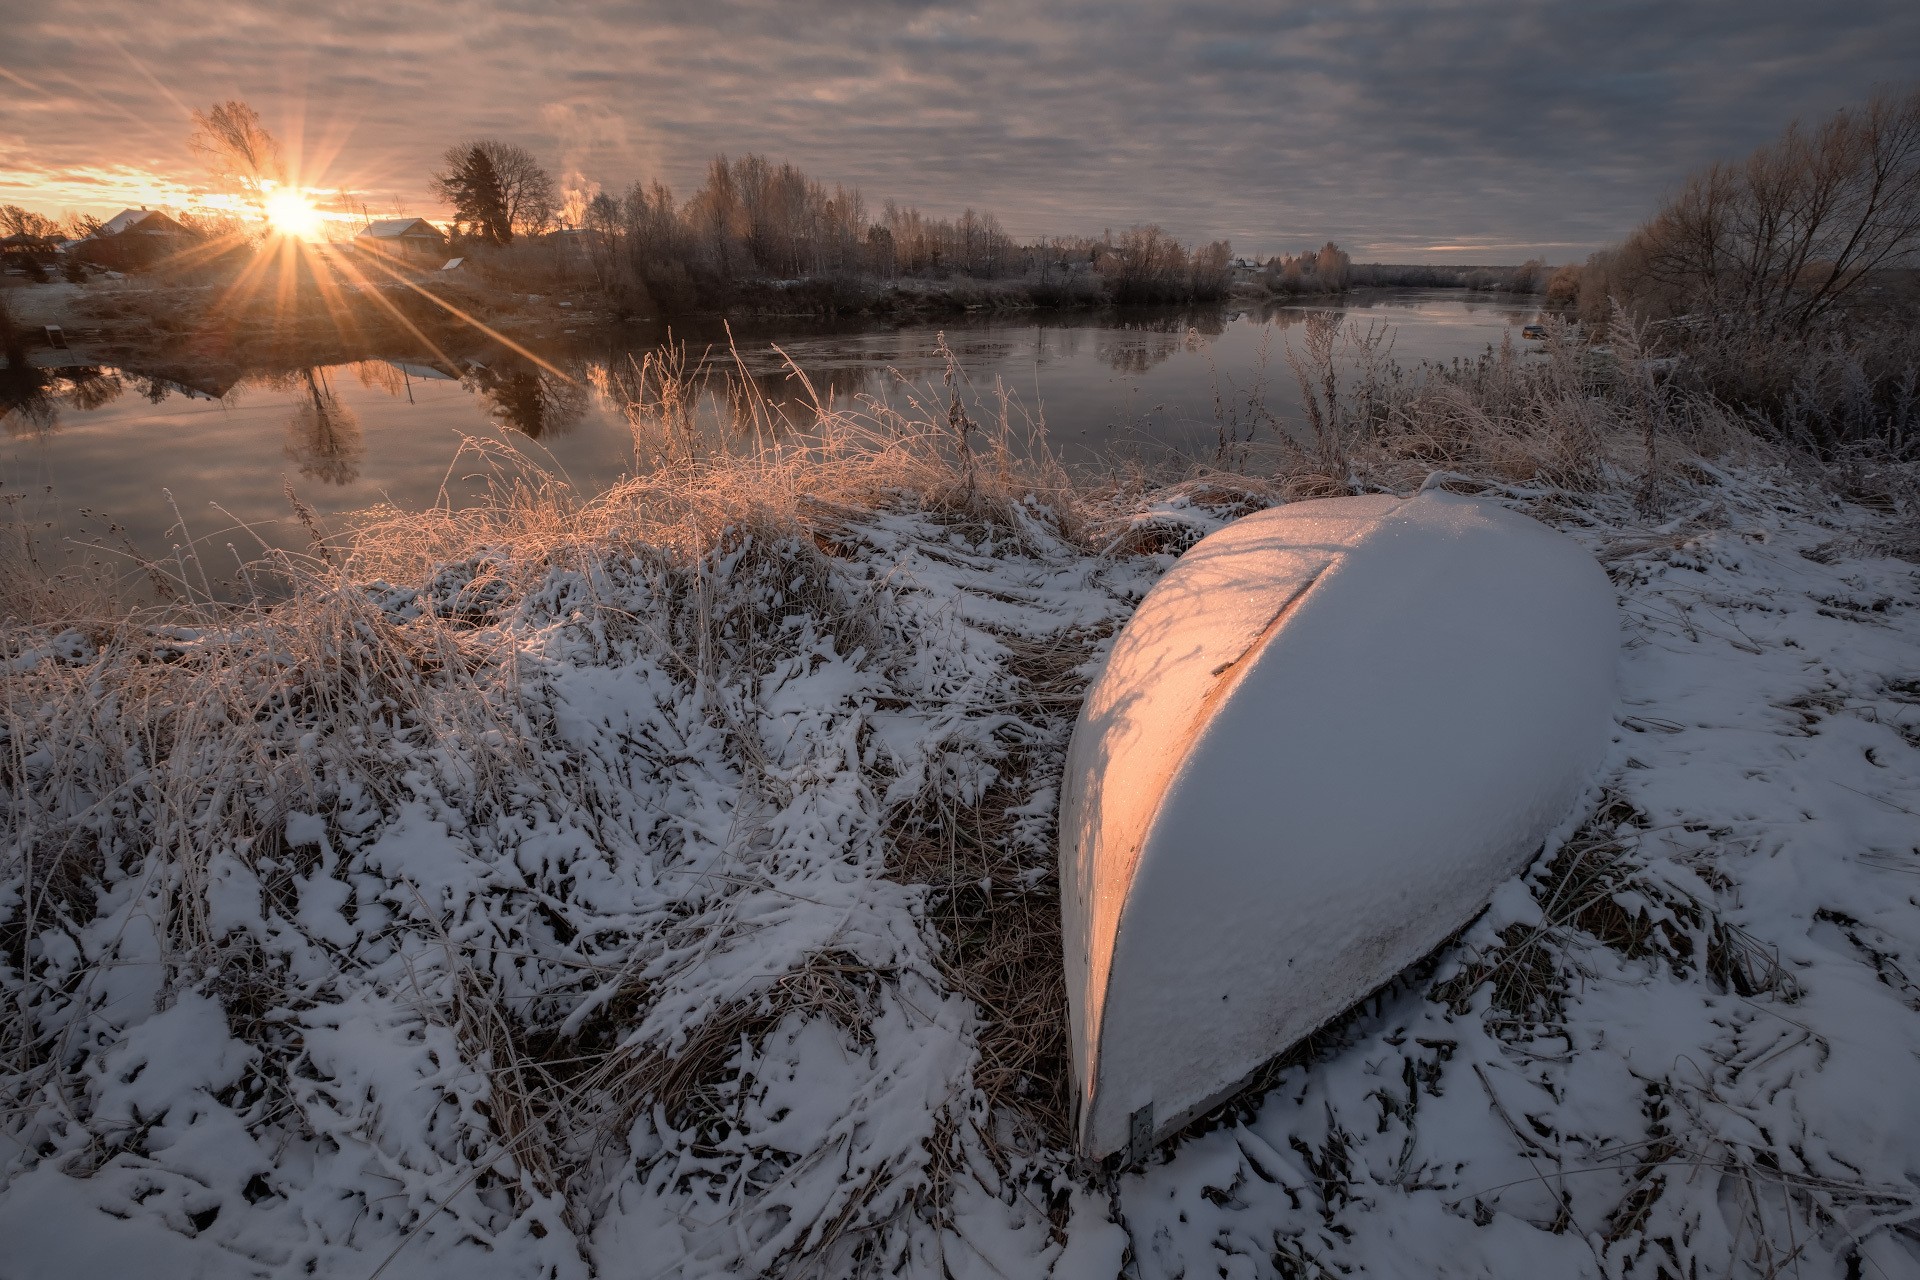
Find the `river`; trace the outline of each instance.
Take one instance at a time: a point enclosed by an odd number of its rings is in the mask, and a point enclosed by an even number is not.
[[[605,374],[668,340],[664,329],[643,327],[572,335],[537,350],[564,378],[496,346],[446,365],[413,357],[243,375],[236,381],[190,386],[126,369],[74,370],[51,386],[52,395],[12,404],[0,422],[0,491],[43,555],[163,555],[189,541],[224,560],[226,542],[250,557],[265,543],[297,548],[307,541],[286,497],[289,487],[326,522],[381,501],[412,509],[472,499],[482,458],[467,441],[507,445],[592,493],[633,468],[631,437]],[[1072,466],[1085,468],[1213,455],[1226,431],[1268,432],[1298,423],[1301,397],[1284,355],[1310,311],[1334,309],[1363,329],[1376,325],[1404,368],[1473,357],[1511,337],[1539,314],[1533,300],[1456,291],[1376,291],[1329,302],[1267,307],[992,314],[909,322],[735,324],[731,339],[741,361],[771,400],[799,409],[807,400],[796,367],[817,394],[845,402],[867,395],[897,405],[937,384],[944,370],[943,340],[979,409],[1005,401],[1021,423],[1043,424],[1049,445]],[[727,334],[710,324],[674,332],[694,353],[726,351]]]

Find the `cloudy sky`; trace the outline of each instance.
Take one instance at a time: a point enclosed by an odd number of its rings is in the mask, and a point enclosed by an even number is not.
[[[310,184],[362,192],[377,212],[432,212],[424,177],[448,143],[478,134],[525,143],[577,186],[662,178],[686,197],[711,153],[755,151],[794,161],[813,174],[950,215],[969,205],[995,211],[1016,234],[1040,236],[1155,220],[1186,239],[1229,237],[1240,250],[1275,251],[1335,238],[1362,259],[1509,262],[1536,254],[1564,262],[1621,235],[1692,167],[1751,149],[1795,117],[1816,118],[1884,86],[1920,81],[1920,4],[1910,0],[1585,0],[1575,3],[1380,0],[1322,5],[1229,0],[1179,4],[718,0],[553,4],[547,0],[242,4],[215,0],[38,0],[0,16],[0,200],[53,212],[188,203],[203,180],[185,144],[188,108],[235,96],[250,101],[305,166]]]

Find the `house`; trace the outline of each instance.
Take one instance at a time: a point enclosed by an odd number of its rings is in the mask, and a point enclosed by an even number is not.
[[[142,207],[138,209],[127,209],[103,223],[91,238],[101,238],[124,235],[137,235],[149,238],[190,238],[191,234],[178,222],[163,212]]]
[[[415,217],[387,219],[372,222],[354,238],[354,246],[360,250],[386,257],[429,258],[443,258],[447,247],[447,237],[438,227],[424,219]]]
[[[152,265],[183,250],[196,240],[194,233],[164,212],[141,208],[124,210],[106,221],[92,234],[75,243],[70,251],[83,260],[116,270],[124,270]]]

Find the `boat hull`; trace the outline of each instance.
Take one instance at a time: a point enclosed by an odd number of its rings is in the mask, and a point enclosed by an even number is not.
[[[1611,584],[1592,557],[1564,536],[1494,503],[1430,491],[1409,499],[1374,496],[1297,503],[1242,519],[1195,545],[1143,600],[1090,688],[1070,749],[1060,811],[1062,904],[1078,1142],[1095,1159],[1166,1136],[1237,1088],[1249,1074],[1419,959],[1469,920],[1574,809],[1608,750],[1619,630]]]

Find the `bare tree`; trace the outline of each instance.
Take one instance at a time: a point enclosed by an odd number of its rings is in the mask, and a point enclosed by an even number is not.
[[[433,190],[450,203],[456,203],[454,192],[463,171],[470,165],[475,151],[484,156],[498,180],[511,230],[523,235],[536,235],[553,225],[559,205],[554,179],[529,150],[516,144],[493,139],[477,139],[452,146],[443,154],[444,169],[432,175]]]
[[[1806,333],[1874,272],[1912,264],[1920,254],[1920,88],[1901,95],[1878,94],[1861,107],[1840,112],[1814,130],[1795,124],[1740,164],[1717,164],[1694,178],[1622,246],[1614,267],[1626,299],[1645,314],[1693,314],[1718,329],[1747,326],[1764,333]]]
[[[230,100],[214,105],[209,111],[192,111],[194,127],[188,144],[202,157],[217,184],[264,208],[268,187],[286,181],[286,172],[277,141],[265,128],[257,112],[242,100]]]
[[[10,204],[0,205],[0,237],[23,235],[38,238],[45,238],[57,235],[60,230],[59,223],[44,215]]]
[[[1230,241],[1220,240],[1194,249],[1191,255],[1189,270],[1190,279],[1189,292],[1195,300],[1216,300],[1229,296],[1232,280],[1232,249]]]
[[[1107,279],[1113,300],[1120,303],[1168,302],[1180,299],[1185,293],[1189,279],[1189,257],[1185,247],[1157,225],[1133,226],[1114,239],[1110,234],[1100,256],[1099,269]]]

